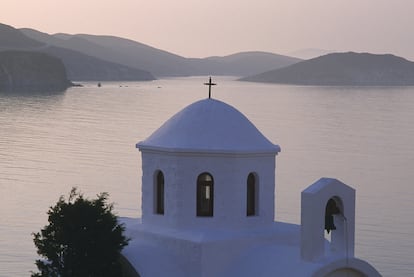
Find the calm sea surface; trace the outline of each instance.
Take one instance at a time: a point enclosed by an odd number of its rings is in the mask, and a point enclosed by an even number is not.
[[[240,110],[272,141],[281,146],[282,152],[277,156],[276,195],[276,220],[300,223],[300,192],[321,177],[334,177],[357,189],[356,240],[356,255],[370,262],[385,276],[414,276],[414,87],[371,88],[311,87],[273,85],[239,82],[229,78],[217,78],[218,86],[213,87],[213,97],[226,102]],[[68,89],[65,93],[56,95],[14,96],[0,94],[0,277],[29,276],[31,270],[35,270],[34,261],[37,257],[31,236],[47,223],[47,210],[62,195],[67,195],[72,187],[77,186],[88,198],[104,191],[108,192],[119,216],[140,217],[141,158],[135,143],[146,138],[168,118],[190,103],[207,97],[207,88],[202,85],[206,78],[178,78],[136,83],[104,83],[100,89],[93,83],[85,83],[84,87]]]

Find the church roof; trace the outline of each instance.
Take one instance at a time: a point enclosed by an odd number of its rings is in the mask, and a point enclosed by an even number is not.
[[[213,99],[204,99],[196,102],[188,106],[176,114],[168,120],[157,130],[151,136],[135,145],[142,150],[156,150],[176,152],[195,152],[218,153],[275,153],[280,152],[280,147],[269,141],[243,114],[233,107],[223,102]]]

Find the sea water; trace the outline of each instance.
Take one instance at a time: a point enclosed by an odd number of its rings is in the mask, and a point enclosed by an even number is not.
[[[356,189],[356,256],[368,261],[385,276],[414,276],[414,187],[414,87],[307,87],[239,82],[230,77],[212,78],[218,85],[213,87],[212,97],[230,104],[246,115],[273,143],[280,145],[282,150],[277,157],[276,180],[276,220],[300,223],[300,192],[321,177],[334,177]],[[68,195],[72,187],[77,187],[89,198],[101,192],[108,192],[119,216],[140,217],[141,159],[135,144],[148,136],[166,120],[181,109],[195,101],[208,97],[208,88],[202,85],[208,78],[193,77],[156,80],[152,82],[103,82],[101,88],[95,83],[83,83],[84,87],[73,87],[62,93],[27,95],[0,94],[0,276],[27,276],[36,269],[34,262],[38,257],[32,239],[32,232],[38,232],[47,222],[47,210],[63,195]]]

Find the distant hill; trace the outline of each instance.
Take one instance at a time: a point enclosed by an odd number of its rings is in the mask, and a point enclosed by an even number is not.
[[[100,36],[94,35],[81,34],[77,35],[65,35],[70,38],[66,41],[77,40],[82,39],[100,46],[99,51],[95,51],[94,48],[82,44],[82,49],[77,50],[81,50],[85,53],[89,53],[99,58],[136,68],[143,68],[158,77],[171,76],[187,76],[192,75],[195,69],[191,63],[185,58],[175,54],[146,45],[135,41],[113,36]],[[59,33],[57,36],[62,36]]]
[[[5,50],[16,49],[20,50],[38,48],[44,46],[44,43],[30,38],[26,36],[14,28],[8,25],[2,24],[0,22],[0,51]]]
[[[403,58],[388,54],[382,55],[378,55],[366,53],[359,53],[350,52],[346,53],[335,53],[329,54],[316,58],[300,62],[287,67],[240,79],[243,81],[262,82],[303,85],[313,85],[354,86],[375,86],[414,85],[414,63]]]
[[[156,79],[152,74],[147,71],[142,70],[106,61],[74,51],[58,47],[50,46],[41,51],[59,58],[62,60],[67,70],[68,76],[71,80],[78,81],[148,81]]]
[[[307,49],[302,49],[298,50],[288,53],[289,56],[296,57],[302,59],[310,59],[325,55],[330,53],[339,52],[337,51],[323,49],[313,48],[305,48]]]
[[[2,51],[0,54],[0,92],[21,91],[62,91],[73,85],[67,78],[65,67],[60,59],[38,52],[16,51]]]
[[[102,60],[95,57],[86,55],[82,53],[55,46],[49,41],[40,41],[35,38],[30,38],[20,31],[8,25],[0,24],[0,51],[11,50],[23,50],[43,52],[61,59],[65,65],[69,79],[76,81],[119,81],[132,80],[136,81],[147,80],[152,80],[156,79],[149,72],[135,68]]]
[[[223,75],[246,76],[263,72],[272,69],[283,67],[300,61],[300,59],[269,53],[259,52],[247,52],[221,57],[197,58],[187,58],[140,43],[132,40],[111,36],[102,36],[83,34],[72,35],[66,34],[60,34],[50,35],[30,29],[21,29],[23,33],[32,38],[51,45],[76,51],[104,60],[128,66],[134,68],[143,68],[158,77],[175,76],[218,75]]]
[[[206,75],[214,73],[214,75],[222,75],[247,76],[263,72],[274,69],[285,67],[301,61],[301,59],[265,52],[242,52],[226,56],[218,57],[210,57],[196,61],[194,62],[198,64],[198,70],[200,71],[200,75]]]

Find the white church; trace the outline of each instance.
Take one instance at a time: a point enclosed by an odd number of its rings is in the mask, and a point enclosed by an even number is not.
[[[323,178],[301,192],[301,225],[275,221],[275,179],[276,157],[281,148],[271,142],[240,112],[230,105],[209,97],[188,106],[176,114],[145,140],[136,144],[142,155],[142,219],[123,218],[126,228],[126,236],[132,239],[123,252],[128,271],[127,276],[156,277],[211,277],[324,276],[380,276],[377,270],[368,263],[354,256],[355,232],[355,190],[335,179]],[[329,241],[324,235],[329,232],[331,236]]]

